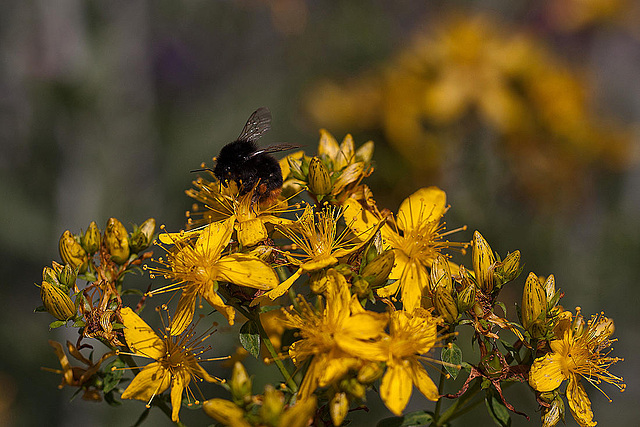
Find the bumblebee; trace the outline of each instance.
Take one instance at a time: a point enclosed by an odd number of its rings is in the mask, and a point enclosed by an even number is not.
[[[280,194],[283,183],[282,172],[278,161],[269,154],[300,147],[292,144],[282,144],[272,145],[265,148],[259,148],[256,141],[271,128],[271,114],[268,108],[261,107],[252,114],[247,121],[242,131],[235,141],[229,143],[222,148],[216,159],[216,163],[213,172],[217,179],[226,186],[228,181],[235,181],[240,189],[240,195],[247,194],[255,188],[254,201],[260,203],[276,199]]]

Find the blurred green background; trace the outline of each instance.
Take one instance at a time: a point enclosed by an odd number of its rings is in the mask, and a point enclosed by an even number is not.
[[[59,364],[46,340],[76,341],[76,330],[62,328],[49,332],[50,315],[32,313],[40,303],[38,287],[43,266],[59,259],[57,241],[65,228],[77,233],[94,219],[102,228],[111,215],[128,225],[153,216],[170,230],[180,230],[191,203],[184,193],[194,176],[188,173],[238,135],[248,115],[261,105],[271,108],[274,124],[262,143],[288,142],[303,145],[309,154],[315,152],[319,128],[325,127],[339,139],[351,131],[357,144],[375,140],[377,170],[368,180],[380,207],[396,210],[403,199],[422,185],[438,185],[446,191],[452,208],[447,215],[448,227],[469,226],[457,239],[468,240],[477,228],[499,254],[521,249],[526,271],[503,295],[512,319],[527,271],[555,275],[566,309],[581,306],[586,315],[604,310],[616,323],[615,355],[627,359],[611,369],[628,382],[625,394],[604,386],[614,402],[610,404],[594,387],[586,386],[600,425],[636,425],[638,414],[638,373],[640,277],[640,78],[640,9],[636,2],[596,0],[509,1],[309,1],[301,0],[157,1],[5,0],[0,7],[0,195],[0,289],[3,310],[0,314],[0,426],[132,425],[144,408],[142,402],[127,402],[120,409],[71,398],[71,389],[58,390],[59,376],[39,370]],[[508,389],[506,396],[532,419],[531,423],[514,414],[514,425],[539,425],[534,398],[525,384]],[[234,353],[236,328],[219,328],[212,356]],[[371,413],[354,412],[352,426],[363,426],[390,414],[371,393]],[[481,409],[454,425],[493,425],[485,411]],[[190,426],[212,424],[202,413],[181,410],[181,419]],[[260,384],[277,380],[277,373],[248,361]],[[153,411],[146,425],[168,425],[165,417]],[[416,392],[408,410],[425,408]],[[225,379],[230,373],[216,365],[209,371]],[[568,413],[567,425],[576,425]]]

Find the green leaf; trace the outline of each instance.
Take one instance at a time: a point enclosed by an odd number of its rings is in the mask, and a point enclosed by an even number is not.
[[[66,324],[68,322],[64,320],[58,320],[56,321],[51,322],[49,326],[50,330],[53,329],[60,327]]]
[[[376,427],[409,427],[416,426],[429,425],[433,420],[433,412],[421,411],[412,412],[400,417],[392,417],[383,419],[379,421],[376,425]]]
[[[257,324],[251,320],[246,321],[240,329],[240,333],[239,337],[241,345],[252,355],[257,359],[259,359],[260,353],[261,339],[258,330]]]
[[[122,291],[121,295],[132,295],[143,296],[145,292],[140,289],[135,288],[132,288]]]
[[[34,310],[34,312],[47,312],[46,306],[45,308],[42,304],[41,306],[36,307]]]
[[[116,357],[112,362],[107,365],[104,369],[105,374],[103,382],[103,391],[105,394],[108,393],[116,387],[119,383],[122,376],[124,372],[122,368],[125,368],[125,363],[120,357]]]
[[[507,427],[511,426],[511,418],[508,410],[504,404],[494,391],[487,391],[485,398],[485,402],[487,409],[493,420],[498,426],[503,427]]]
[[[446,371],[450,374],[453,379],[456,379],[459,372],[461,369],[455,366],[451,366],[448,364],[455,365],[460,365],[462,362],[462,350],[454,343],[453,343],[442,348],[441,355],[441,359],[445,364],[443,365]]]
[[[105,402],[106,402],[111,406],[118,406],[122,405],[122,402],[116,399],[115,393],[114,390],[113,390],[108,393],[105,393],[104,396]]]

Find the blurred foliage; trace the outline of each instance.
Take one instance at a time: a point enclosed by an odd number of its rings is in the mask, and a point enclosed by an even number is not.
[[[237,135],[237,128],[256,107],[267,104],[274,113],[274,127],[268,140],[315,145],[318,108],[325,116],[320,125],[341,136],[348,122],[358,143],[375,139],[378,171],[374,178],[380,205],[396,208],[404,196],[427,182],[443,187],[456,207],[450,221],[473,218],[470,229],[481,228],[496,249],[522,248],[528,268],[554,273],[566,291],[579,290],[586,313],[604,306],[616,321],[621,342],[615,352],[628,358],[623,376],[634,379],[634,352],[640,339],[635,326],[640,249],[640,171],[636,162],[639,150],[635,124],[640,118],[640,38],[638,5],[633,1],[581,0],[520,1],[345,2],[290,0],[175,3],[171,2],[3,1],[0,17],[0,107],[0,193],[3,197],[0,234],[0,292],[4,302],[0,334],[7,347],[0,358],[0,425],[61,425],[63,420],[95,425],[121,424],[114,413],[77,402],[66,405],[67,395],[51,391],[59,379],[37,369],[56,364],[46,339],[76,341],[61,328],[45,334],[44,319],[31,313],[41,269],[55,251],[62,229],[78,229],[94,219],[101,224],[114,215],[126,224],[151,216],[175,230],[185,222],[174,207],[191,203],[181,193],[192,177],[187,173]],[[390,104],[383,99],[390,78],[417,62],[420,68],[449,74],[431,75],[424,82],[462,82],[438,117],[403,112],[399,107],[424,110],[425,106],[397,98],[396,116],[426,135],[421,150],[431,149],[414,170],[418,154],[391,136],[383,119],[388,112],[370,107]],[[637,387],[630,386],[613,407],[596,398],[600,417],[623,426],[636,420],[632,412],[618,410],[639,400]],[[489,82],[492,96],[523,108],[529,130],[509,131],[508,109],[479,95],[482,87],[470,88],[475,81]],[[471,66],[451,59],[465,27],[484,71],[460,76]],[[512,88],[513,71],[529,87]],[[518,47],[529,51],[522,63],[514,59]],[[506,50],[500,54],[484,55],[495,44]],[[414,48],[423,57],[403,59]],[[321,83],[327,92],[310,96]],[[425,43],[439,49],[424,53]],[[423,86],[409,100],[426,93]],[[550,80],[534,81],[541,74]],[[152,413],[146,423],[157,421]],[[238,343],[219,343],[229,348]],[[451,31],[462,31],[456,39]]]

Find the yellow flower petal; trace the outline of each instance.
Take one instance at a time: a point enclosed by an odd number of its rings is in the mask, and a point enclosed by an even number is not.
[[[413,312],[415,308],[420,307],[424,288],[428,285],[428,275],[426,269],[416,261],[410,260],[408,264],[406,265],[400,280],[402,288],[402,296],[403,308],[408,312]]]
[[[179,411],[182,405],[182,395],[184,390],[188,385],[190,381],[190,376],[184,374],[183,370],[179,370],[173,374],[171,385],[171,389],[170,396],[171,394],[172,414],[172,421],[176,422],[179,421]]]
[[[251,307],[263,301],[267,302],[272,301],[283,295],[294,283],[302,274],[302,270],[299,269],[291,275],[287,280],[281,283],[275,288],[268,292],[262,297],[257,298],[251,303]]]
[[[583,427],[592,427],[598,423],[593,420],[593,413],[591,407],[591,403],[587,394],[581,383],[575,375],[571,375],[569,381],[566,392],[568,403],[574,418],[579,425]]]
[[[318,386],[318,380],[323,373],[326,365],[326,355],[322,354],[313,358],[306,373],[298,392],[298,399],[304,400],[311,396]]]
[[[171,320],[170,329],[170,334],[175,336],[180,334],[188,327],[192,320],[194,314],[196,301],[198,294],[197,288],[190,287],[183,291],[180,297],[175,314]]]
[[[406,231],[417,228],[418,226],[427,222],[436,221],[440,219],[445,212],[446,204],[446,193],[437,187],[433,186],[431,187],[423,188],[417,191],[405,199],[401,205],[398,212],[397,220],[399,228]]]
[[[235,315],[235,310],[232,306],[227,306],[219,295],[214,291],[212,287],[208,287],[203,293],[203,298],[213,307],[219,312],[224,315],[230,325],[234,325]]]
[[[409,400],[412,392],[413,384],[409,373],[403,365],[389,365],[382,380],[380,388],[380,394],[382,399],[389,410],[397,416],[401,415]]]
[[[299,399],[293,407],[289,407],[281,416],[280,423],[281,426],[294,427],[305,427],[309,425],[310,418],[314,415],[316,408],[316,400],[315,396],[311,396],[311,397],[302,401]]]
[[[129,307],[122,307],[121,314],[123,320],[125,340],[132,352],[157,360],[164,356],[166,349],[164,343],[152,328],[148,325]]]
[[[269,265],[255,256],[242,254],[233,254],[222,258],[216,263],[220,279],[242,286],[253,287],[251,288],[266,290],[275,288],[279,283],[277,275]]]
[[[312,272],[320,270],[334,265],[338,263],[338,259],[336,257],[329,254],[321,254],[302,264],[300,266],[301,269],[306,272]],[[340,250],[337,250],[336,253]]]
[[[172,245],[178,242],[182,241],[187,240],[194,237],[199,235],[203,230],[193,230],[195,231],[172,233],[161,233],[157,236],[160,242],[165,245]]]
[[[355,156],[355,145],[351,134],[347,134],[340,145],[340,151],[335,159],[334,170],[338,171],[341,170],[350,163],[352,162]]]
[[[136,375],[122,395],[121,399],[136,399],[144,401],[149,401],[155,395],[160,394],[169,388],[171,381],[171,375],[169,371],[165,369],[157,362],[153,362],[146,366]]]
[[[239,222],[236,227],[240,244],[244,247],[248,247],[253,246],[266,239],[267,239],[267,231],[261,218],[255,218],[250,220]]]
[[[203,404],[203,409],[205,413],[219,422],[225,425],[237,427],[251,427],[251,424],[244,419],[244,411],[232,402],[224,399],[214,399],[216,398],[207,400]]]
[[[320,132],[321,135],[318,147],[318,156],[326,156],[333,160],[337,157],[340,150],[340,148],[337,142],[333,136],[329,132],[324,129],[321,129]]]
[[[208,253],[212,259],[217,255],[221,254],[223,250],[230,241],[233,230],[235,220],[235,216],[231,216],[226,220],[222,222],[214,223],[209,224],[201,233],[196,243],[195,250],[201,253]]]
[[[341,378],[351,369],[357,369],[359,361],[355,358],[338,357],[330,355],[327,363],[326,363],[318,379],[318,387],[324,387]]]
[[[536,390],[542,392],[547,392],[557,389],[566,378],[561,369],[561,362],[562,358],[561,354],[551,353],[542,357],[535,359],[529,374],[529,384]]]
[[[423,366],[418,362],[414,361],[411,366],[412,381],[426,398],[433,401],[438,401],[439,395],[437,387],[429,376],[427,372]]]

